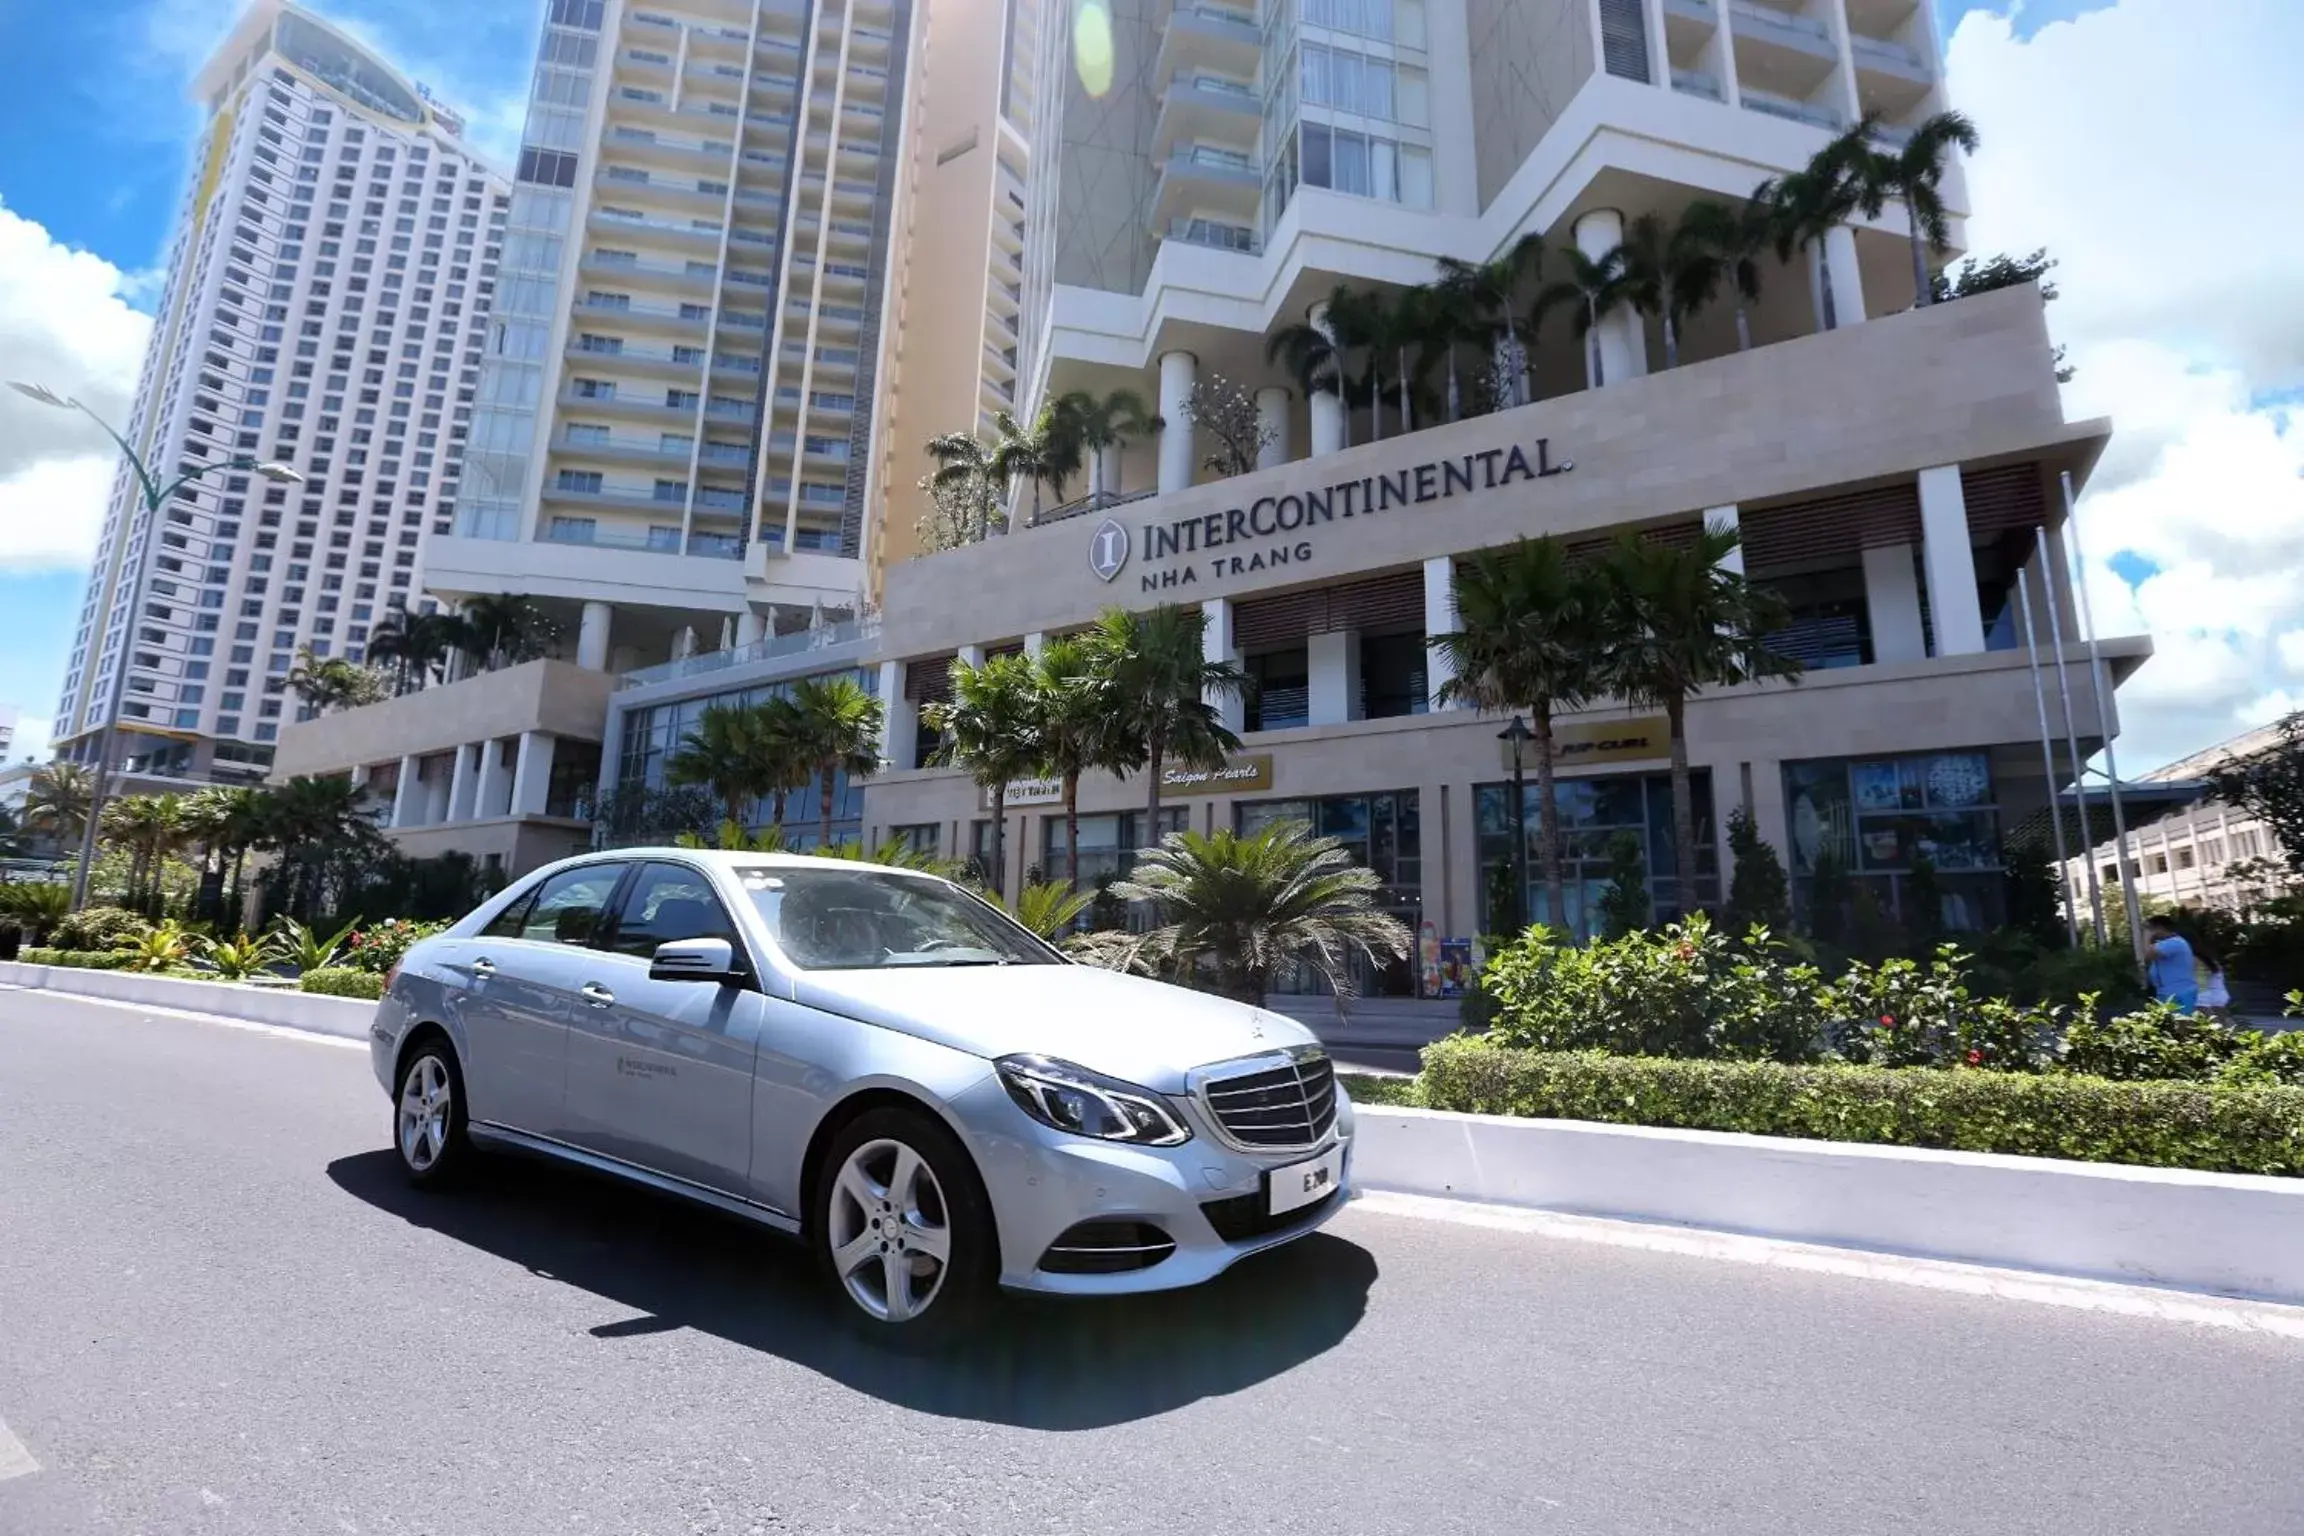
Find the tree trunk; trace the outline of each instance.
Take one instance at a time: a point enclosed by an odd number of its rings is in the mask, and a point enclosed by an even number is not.
[[[1447,348],[1448,368],[1448,383],[1447,404],[1448,420],[1452,423],[1461,419],[1459,382],[1455,341],[1451,340]]]
[[[1678,337],[1675,319],[1668,308],[1662,315],[1662,330],[1665,353],[1665,363],[1668,371],[1678,366]]]
[[[993,784],[991,868],[990,876],[993,893],[997,897],[1005,899],[1005,857],[1004,842],[1005,796],[1008,783],[1004,780]]]
[[[1147,736],[1147,780],[1146,825],[1139,833],[1141,847],[1150,845],[1141,840],[1151,838],[1159,823],[1165,738],[1165,733],[1156,731]]]
[[[1510,349],[1507,359],[1511,374],[1512,389],[1509,404],[1515,407],[1526,404],[1533,393],[1528,375],[1533,363],[1518,342],[1516,325],[1507,306],[1506,313],[1506,328]]]
[[[1067,872],[1068,888],[1076,892],[1079,887],[1079,862],[1077,792],[1080,775],[1075,771],[1064,776],[1063,787],[1064,807],[1067,830]]]
[[[788,795],[785,789],[779,788],[773,792],[771,798],[772,818],[774,823],[780,830],[784,821]]]
[[[1605,382],[1599,331],[1599,316],[1596,301],[1587,298],[1587,323],[1588,375],[1591,387],[1601,387]]]
[[[1414,431],[1410,395],[1410,381],[1407,362],[1406,349],[1403,345],[1399,350],[1399,361],[1400,369],[1398,382],[1401,430],[1404,435]]]
[[[1739,351],[1749,351],[1752,345],[1748,310],[1741,298],[1735,307],[1735,317]]]
[[[1830,331],[1839,328],[1825,240],[1820,236],[1813,244],[1816,259],[1815,276],[1821,292],[1821,304],[1825,330]]]
[[[1683,921],[1698,910],[1696,857],[1697,845],[1693,813],[1692,782],[1685,733],[1685,697],[1675,696],[1665,701],[1670,743],[1670,766],[1679,918]]]
[[[1920,224],[1917,208],[1909,208],[1911,227],[1911,251],[1916,293],[1915,307],[1926,307],[1934,302],[1926,261],[1926,246]]]
[[[1531,708],[1537,757],[1539,853],[1552,928],[1564,935],[1572,932],[1567,914],[1557,806],[1555,797],[1554,730],[1549,700],[1536,702]]]
[[[823,766],[820,800],[819,851],[829,849],[832,845],[831,827],[835,805],[835,770],[831,764]]]

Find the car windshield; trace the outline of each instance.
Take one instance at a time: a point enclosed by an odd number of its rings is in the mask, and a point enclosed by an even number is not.
[[[938,879],[873,871],[757,866],[740,868],[736,875],[780,948],[793,963],[807,970],[1062,963],[1044,945],[993,907]]]

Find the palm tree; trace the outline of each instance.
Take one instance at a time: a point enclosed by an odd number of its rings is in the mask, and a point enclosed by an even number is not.
[[[763,763],[766,756],[760,712],[739,704],[706,704],[677,748],[665,759],[666,780],[675,785],[699,785],[710,789],[720,800],[726,822],[742,826],[742,809],[770,791]]]
[[[1806,168],[1761,184],[1752,195],[1773,209],[1773,243],[1780,260],[1789,262],[1796,250],[1816,249],[1820,257],[1826,238],[1858,210],[1858,196],[1851,176],[1853,155],[1865,151],[1862,139],[1843,134],[1817,153]],[[1817,277],[1824,328],[1830,330],[1842,325],[1828,272],[1821,272]]]
[[[465,603],[459,618],[461,633],[458,645],[475,661],[489,671],[540,656],[554,636],[554,627],[530,597],[490,593],[474,596]]]
[[[1163,604],[1143,614],[1108,608],[1085,639],[1107,703],[1115,754],[1145,766],[1147,781],[1145,838],[1153,837],[1158,827],[1163,771],[1170,760],[1191,768],[1215,769],[1242,743],[1224,724],[1208,696],[1237,694],[1245,685],[1246,675],[1228,661],[1208,661],[1203,652],[1204,615],[1199,609]]]
[[[21,819],[26,830],[52,839],[61,844],[76,843],[84,833],[93,787],[93,775],[87,765],[57,760],[37,768],[30,778]]]
[[[1119,489],[1103,485],[1104,456],[1132,439],[1148,435],[1164,424],[1146,410],[1140,395],[1123,388],[1099,397],[1085,391],[1072,391],[1059,398],[1055,408],[1070,438],[1086,453],[1091,477],[1090,494],[1092,502],[1100,501],[1108,493]]]
[[[1133,766],[1122,734],[1113,731],[1105,677],[1090,646],[1079,639],[1061,638],[1047,642],[1032,661],[1037,731],[1042,753],[1038,770],[1060,780],[1067,832],[1067,888],[1077,888],[1079,875],[1078,786],[1084,772],[1103,767],[1120,773]]]
[[[1439,259],[1440,276],[1436,286],[1456,297],[1468,319],[1494,333],[1500,326],[1513,390],[1505,405],[1512,408],[1529,402],[1527,375],[1530,357],[1519,338],[1519,318],[1523,286],[1540,278],[1546,254],[1539,235],[1524,234],[1505,254],[1484,263],[1469,263],[1445,257]],[[1448,351],[1451,420],[1458,414],[1453,340]]]
[[[799,708],[790,693],[776,693],[752,706],[755,722],[752,746],[756,755],[757,783],[771,801],[771,823],[780,829],[784,823],[788,796],[806,786],[814,770],[805,752]]]
[[[1382,293],[1339,285],[1329,299],[1328,317],[1344,379],[1347,416],[1350,408],[1350,359],[1357,354],[1365,354],[1365,375],[1371,419],[1371,442],[1383,439],[1383,392],[1386,356],[1396,335],[1397,318]]]
[[[1679,913],[1685,916],[1697,910],[1696,837],[1685,733],[1685,706],[1701,690],[1769,679],[1797,681],[1803,669],[1798,662],[1771,649],[1766,638],[1789,620],[1781,601],[1720,564],[1741,542],[1736,532],[1703,528],[1689,544],[1677,547],[1647,542],[1634,532],[1621,535],[1603,560],[1600,574],[1611,640],[1602,677],[1606,688],[1635,705],[1660,709],[1668,721]]]
[[[412,614],[403,609],[394,609],[372,631],[365,651],[372,664],[392,664],[395,675],[395,691],[400,694],[426,686],[456,647],[463,630],[457,619],[440,613]]]
[[[1567,923],[1555,775],[1553,732],[1555,714],[1579,708],[1600,690],[1600,665],[1609,643],[1604,605],[1594,602],[1588,573],[1579,571],[1558,538],[1546,535],[1474,554],[1460,567],[1454,582],[1459,628],[1436,639],[1453,671],[1439,693],[1444,702],[1463,702],[1488,711],[1527,711],[1535,743],[1540,865],[1552,924]]]
[[[1850,169],[1857,207],[1868,217],[1878,217],[1890,197],[1906,203],[1917,307],[1934,302],[1928,255],[1949,249],[1949,218],[1939,190],[1949,151],[1955,148],[1972,156],[1980,146],[1979,134],[1970,119],[1955,110],[1935,114],[1915,128],[1902,147],[1891,154],[1872,147],[1877,115],[1869,113],[1847,136],[1843,154]]]
[[[1042,504],[1042,488],[1055,480],[1056,446],[1049,440],[1047,412],[1027,427],[1005,410],[994,416],[995,441],[985,462],[993,483],[1006,490],[1020,480],[1029,482],[1032,490],[1032,522],[1038,522]]]
[[[1277,971],[1295,964],[1308,965],[1340,997],[1354,991],[1350,963],[1356,953],[1375,965],[1397,961],[1409,954],[1413,936],[1406,925],[1373,905],[1381,883],[1371,870],[1353,865],[1336,838],[1314,838],[1302,822],[1280,821],[1246,836],[1224,828],[1211,835],[1177,832],[1140,855],[1130,875],[1112,886],[1115,897],[1152,904],[1162,922],[1142,939],[1143,955],[1168,974],[1190,977],[1204,958],[1212,962],[1216,991],[1248,1003],[1261,1004]]]
[[[1589,388],[1606,384],[1598,331],[1601,320],[1627,299],[1622,245],[1595,259],[1572,245],[1561,252],[1568,274],[1545,285],[1537,294],[1530,313],[1530,334],[1540,331],[1543,318],[1556,308],[1573,305],[1575,332],[1584,344]]]
[[[1724,264],[1714,245],[1717,205],[1702,200],[1688,206],[1677,221],[1669,225],[1658,213],[1642,214],[1633,220],[1619,249],[1624,302],[1640,314],[1658,317],[1661,324],[1667,370],[1679,365],[1679,324],[1712,300],[1724,274]]]
[[[956,660],[950,671],[951,698],[926,705],[922,715],[942,737],[937,760],[967,772],[975,783],[991,792],[992,834],[991,888],[998,894],[1005,885],[1005,798],[1008,784],[1038,772],[1042,757],[1038,732],[1039,712],[1031,661],[1019,654],[991,657],[978,667]]]
[[[287,685],[313,715],[376,702],[385,694],[381,678],[371,669],[340,657],[317,657],[307,645],[297,650],[294,668],[287,677]]]
[[[1734,207],[1707,199],[1691,204],[1682,217],[1682,228],[1692,228],[1694,236],[1719,262],[1719,275],[1726,280],[1735,298],[1735,319],[1739,351],[1750,350],[1752,343],[1749,310],[1761,297],[1760,257],[1775,245],[1778,210],[1763,188]]]
[[[126,904],[140,911],[156,912],[165,860],[181,846],[185,833],[182,797],[174,794],[121,796],[106,804],[100,829],[105,841],[121,848],[131,860]]]
[[[878,772],[885,709],[880,699],[847,675],[804,679],[794,685],[790,695],[796,756],[820,782],[819,847],[831,847],[837,774],[854,781]]]
[[[1268,338],[1265,349],[1266,362],[1282,365],[1308,401],[1316,394],[1331,394],[1344,401],[1343,353],[1329,333],[1307,321],[1283,327]]]
[[[215,786],[201,789],[186,797],[184,817],[187,830],[205,846],[207,858],[213,860],[220,888],[230,891],[224,899],[226,912],[238,910],[241,892],[241,875],[246,854],[262,840],[266,793],[253,786]]]
[[[289,913],[308,920],[320,906],[331,868],[342,869],[380,857],[385,845],[368,814],[364,790],[345,777],[298,776],[269,790],[262,816],[263,834],[260,845],[278,852],[289,873]]]
[[[954,491],[975,513],[974,537],[979,541],[990,536],[993,517],[997,515],[1002,479],[995,469],[992,449],[972,432],[951,432],[929,438],[925,448],[937,466],[927,478],[931,487]]]
[[[1049,881],[1025,885],[1016,895],[1013,914],[1018,922],[1043,940],[1053,943],[1061,941],[1079,916],[1095,900],[1095,893],[1078,891],[1069,885]]]

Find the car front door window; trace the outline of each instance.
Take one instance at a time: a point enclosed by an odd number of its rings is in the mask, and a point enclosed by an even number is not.
[[[648,960],[662,943],[701,938],[723,939],[729,942],[740,960],[745,949],[726,910],[702,874],[683,866],[664,863],[646,864],[626,895],[608,946],[617,952]]]
[[[517,937],[523,940],[577,946],[588,945],[599,930],[603,912],[626,868],[623,864],[585,865],[550,877],[539,889],[534,902],[521,917]]]

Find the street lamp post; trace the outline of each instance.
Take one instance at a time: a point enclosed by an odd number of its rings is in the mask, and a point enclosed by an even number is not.
[[[71,910],[77,912],[85,905],[100,819],[106,801],[129,660],[135,644],[135,630],[140,618],[155,539],[147,537],[134,571],[127,617],[111,676],[109,697],[98,741],[97,756],[71,896]],[[151,519],[183,486],[219,470],[251,471],[277,483],[301,483],[304,477],[292,467],[276,461],[260,462],[245,456],[187,471],[163,487],[136,452],[120,434],[77,399],[62,396],[42,386],[12,381],[11,388],[25,397],[54,408],[81,411],[113,440],[137,477],[143,519]],[[132,539],[137,529],[133,523],[123,536]]]
[[[1527,745],[1533,738],[1532,732],[1522,717],[1516,714],[1497,738],[1507,744],[1511,756],[1512,778],[1513,865],[1514,883],[1511,908],[1514,919],[1512,934],[1515,938],[1526,930],[1529,924],[1526,902],[1528,880],[1525,800],[1525,762]],[[1559,914],[1554,914],[1553,921],[1559,921]]]

